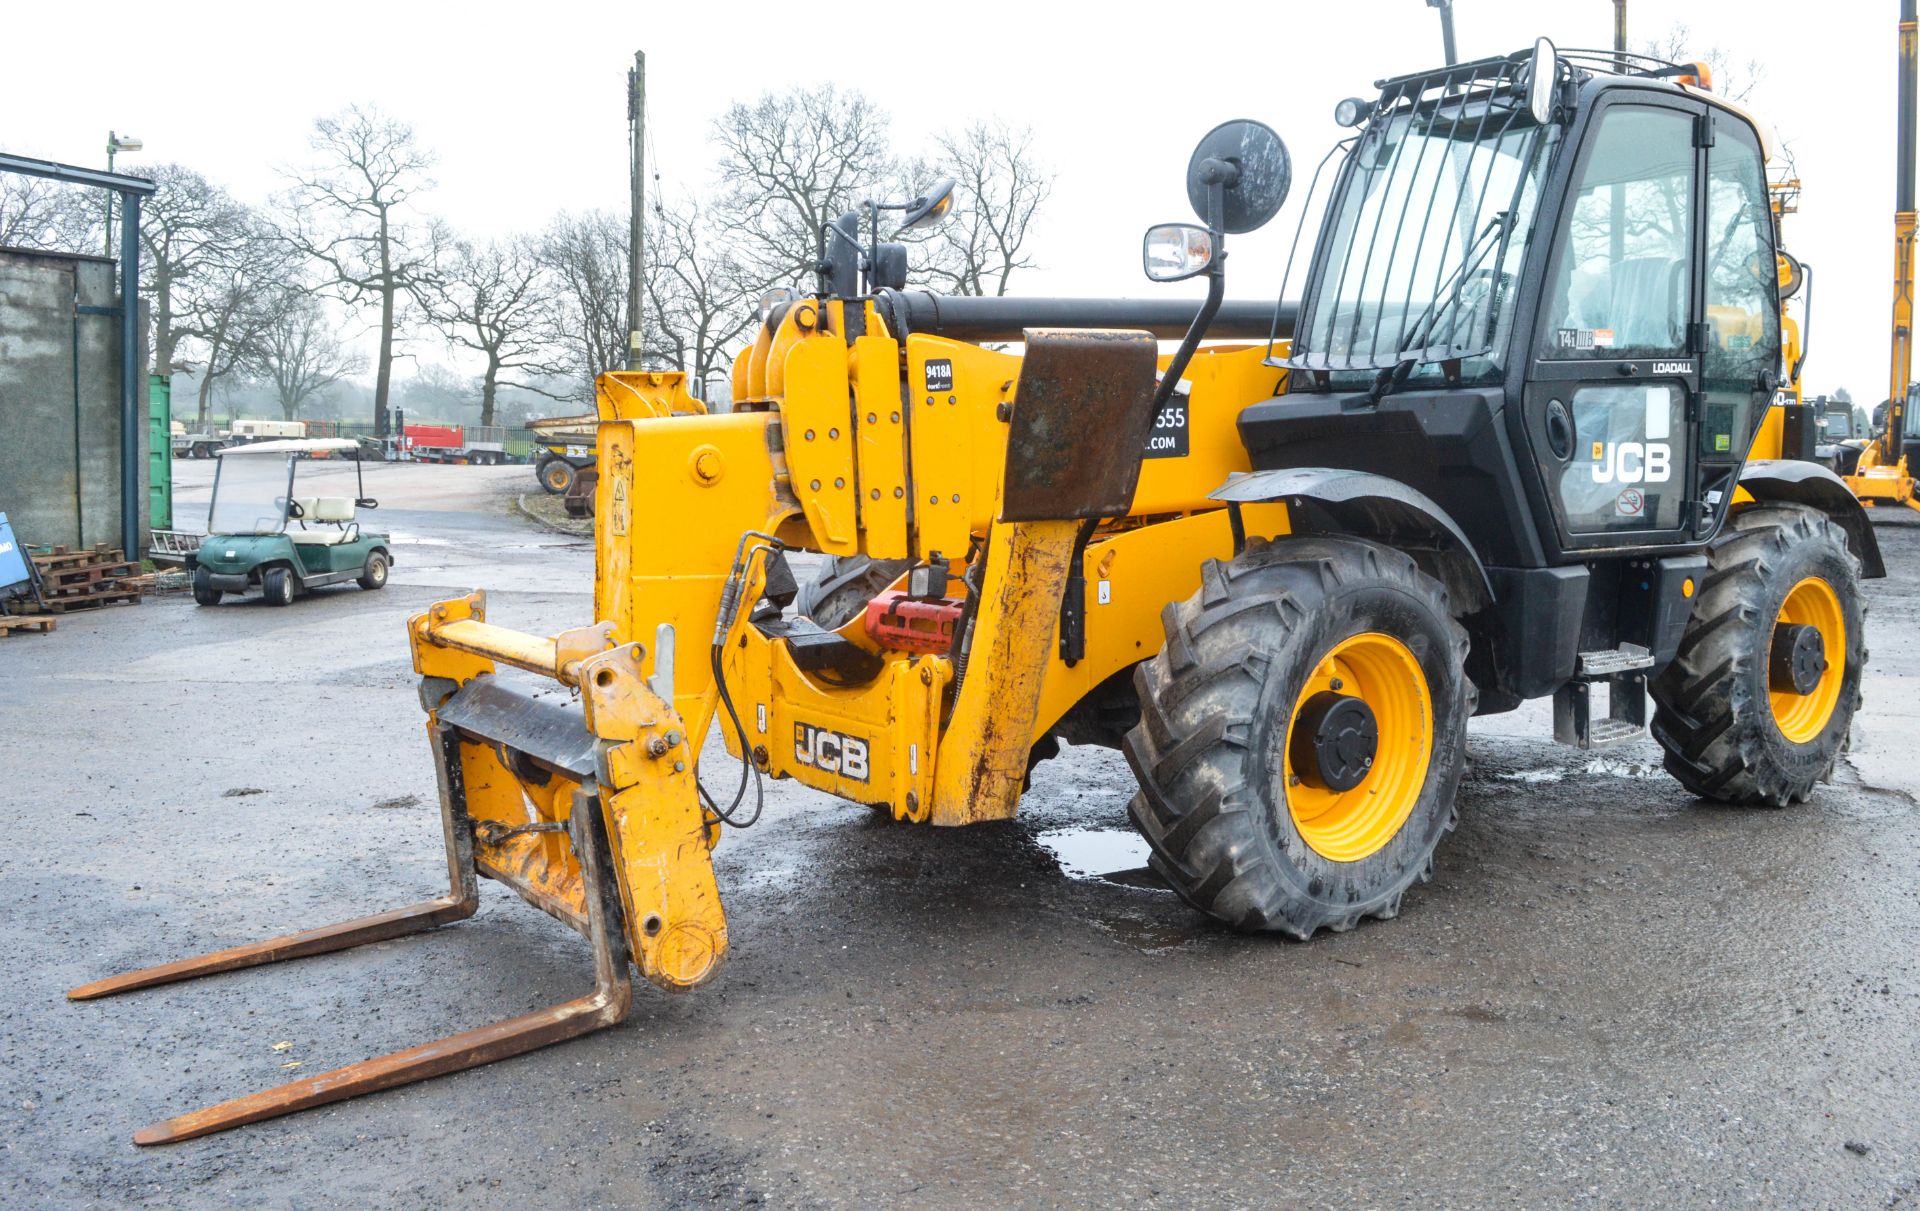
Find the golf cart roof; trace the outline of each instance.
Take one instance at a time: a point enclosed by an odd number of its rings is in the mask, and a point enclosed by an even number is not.
[[[216,454],[223,456],[242,454],[276,454],[351,451],[358,451],[359,441],[343,438],[322,438],[318,439],[284,439],[230,446],[217,450]]]

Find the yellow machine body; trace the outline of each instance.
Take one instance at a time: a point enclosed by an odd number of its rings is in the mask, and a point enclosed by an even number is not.
[[[946,560],[960,567],[978,549],[983,569],[965,680],[948,655],[877,649],[857,618],[840,632],[881,659],[880,674],[856,687],[837,685],[800,667],[788,643],[736,618],[724,638],[724,674],[745,733],[746,752],[728,725],[718,729],[730,752],[774,778],[787,778],[910,821],[952,826],[1013,816],[1034,746],[1086,695],[1162,646],[1161,609],[1194,593],[1205,557],[1230,558],[1236,543],[1227,508],[1208,494],[1250,465],[1234,424],[1238,411],[1283,389],[1285,371],[1269,366],[1267,344],[1205,348],[1187,367],[1188,456],[1142,461],[1129,516],[1103,524],[1080,554],[1087,595],[1084,654],[1069,663],[1058,644],[1060,602],[1082,522],[1000,520],[1009,408],[1017,401],[1023,358],[934,335],[845,337],[846,307],[867,308],[865,332],[886,332],[869,301],[801,300],[739,357],[735,411],[709,415],[678,406],[678,375],[603,375],[598,392],[595,626],[547,641],[488,626],[477,598],[443,602],[414,621],[416,668],[449,693],[505,664],[576,687],[605,758],[598,779],[632,953],[653,983],[687,989],[710,977],[726,951],[726,929],[706,852],[721,832],[699,802],[690,776],[715,720],[721,692],[706,658],[738,558],[734,535],[768,534],[790,549],[885,559]],[[517,826],[564,823],[581,784],[550,772],[511,769],[494,743],[464,737],[458,745],[470,814],[478,821],[476,864],[564,922],[583,921],[585,893],[573,852],[556,830],[507,833]],[[1284,504],[1242,507],[1244,532],[1269,538],[1287,532]],[[951,363],[950,390],[914,392],[930,361]],[[765,568],[748,558],[740,599],[758,599]]]

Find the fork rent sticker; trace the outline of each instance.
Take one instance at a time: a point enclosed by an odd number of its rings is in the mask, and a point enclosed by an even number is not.
[[[1177,394],[1157,412],[1147,439],[1143,458],[1174,458],[1188,456],[1189,449],[1188,398]]]

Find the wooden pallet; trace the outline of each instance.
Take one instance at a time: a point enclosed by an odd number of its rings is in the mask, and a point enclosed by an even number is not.
[[[54,631],[57,626],[56,618],[45,616],[31,616],[25,617],[0,615],[0,636],[19,632],[34,632],[45,634]]]
[[[99,543],[90,550],[75,551],[64,545],[55,546],[46,551],[29,551],[30,556],[43,573],[52,568],[68,569],[89,566],[99,563],[124,563],[124,552],[118,548],[110,548],[104,543]]]
[[[43,590],[65,590],[75,588],[85,588],[103,580],[120,580],[133,576],[136,571],[136,565],[130,562],[120,562],[74,565],[41,569]]]
[[[38,608],[30,603],[23,604],[23,609],[38,613],[62,614],[114,605],[135,605],[141,601],[140,592],[112,591],[90,593],[72,596],[47,596]]]

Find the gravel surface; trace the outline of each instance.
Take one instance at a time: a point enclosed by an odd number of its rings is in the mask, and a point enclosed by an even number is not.
[[[1920,1200],[1920,814],[1914,801],[1920,525],[1893,518],[1878,527],[1894,578],[1869,584],[1872,662],[1851,758],[1808,805],[1769,812],[1697,803],[1664,775],[1651,741],[1590,755],[1553,746],[1544,705],[1476,723],[1458,830],[1399,918],[1303,945],[1224,931],[1136,875],[1095,878],[1139,863],[1123,815],[1132,780],[1117,753],[1076,747],[1038,769],[1018,822],[951,831],[902,826],[782,783],[763,823],[715,853],[735,948],[716,983],[684,998],[642,988],[620,1028],[491,1067],[164,1149],[135,1149],[129,1135],[150,1120],[572,997],[591,982],[582,941],[496,886],[483,884],[480,916],[432,935],[81,1005],[63,990],[119,970],[409,903],[444,878],[432,777],[402,627],[408,612],[477,584],[491,590],[490,622],[545,633],[589,619],[592,549],[512,516],[502,501],[527,489],[527,468],[403,467],[369,473],[399,555],[387,590],[334,589],[280,610],[252,600],[205,610],[178,596],[63,619],[56,635],[0,638],[0,734],[11,738],[0,805],[15,829],[0,871],[0,1202],[7,1206],[563,1207],[792,1206],[1908,1206]]]

